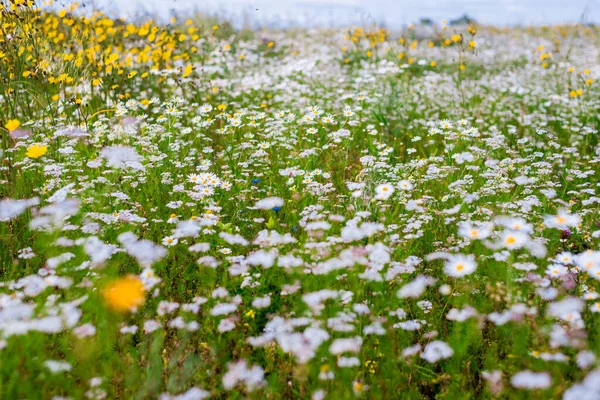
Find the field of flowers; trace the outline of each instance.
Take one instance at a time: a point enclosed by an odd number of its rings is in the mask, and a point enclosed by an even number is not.
[[[162,23],[118,20],[74,6],[44,12],[25,0],[5,1],[0,22],[0,399],[197,399],[214,398],[291,399],[404,398],[408,399],[555,398],[600,400],[600,148],[598,128],[600,119],[600,27],[575,25],[505,29],[487,26],[412,26],[392,32],[372,26],[345,29],[235,30],[230,24],[199,17]]]

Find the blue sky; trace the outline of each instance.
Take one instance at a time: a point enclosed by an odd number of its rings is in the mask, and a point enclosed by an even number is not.
[[[94,0],[99,6],[122,15],[128,15],[145,10],[153,14],[168,15],[172,9],[185,12],[195,10],[211,13],[217,13],[239,20],[245,19],[258,24],[267,23],[279,25],[328,25],[332,24],[345,25],[351,23],[385,22],[389,26],[399,26],[417,21],[422,17],[429,17],[435,20],[451,19],[467,13],[482,22],[504,25],[521,24],[544,24],[568,22],[579,22],[583,13],[587,21],[600,22],[600,0],[142,0]]]

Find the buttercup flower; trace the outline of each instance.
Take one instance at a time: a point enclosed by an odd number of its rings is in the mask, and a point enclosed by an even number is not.
[[[21,125],[19,121],[15,119],[11,119],[13,120],[8,120],[6,124],[5,123],[5,128],[9,131],[13,131],[19,128],[20,124]]]
[[[121,278],[111,283],[104,288],[102,293],[107,304],[114,309],[121,312],[134,310],[138,307],[143,304],[145,297],[145,290],[142,282],[137,277],[131,276],[126,276],[128,277]]]
[[[47,152],[48,147],[45,145],[34,144],[34,145],[29,146],[26,153],[26,156],[30,158],[36,159],[46,154]]]

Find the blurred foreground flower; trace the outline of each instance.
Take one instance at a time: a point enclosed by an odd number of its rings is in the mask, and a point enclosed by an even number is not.
[[[281,208],[284,204],[284,200],[278,197],[270,197],[259,200],[255,205],[255,208],[260,209],[269,210],[267,209]]]
[[[127,276],[113,282],[104,288],[103,295],[108,305],[112,308],[121,312],[134,310],[144,302],[145,294],[145,290],[143,284],[137,277],[131,276]]]

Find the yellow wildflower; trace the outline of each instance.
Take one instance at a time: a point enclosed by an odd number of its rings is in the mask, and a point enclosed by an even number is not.
[[[143,304],[145,296],[145,290],[141,281],[136,276],[127,276],[116,281],[107,286],[103,291],[103,295],[105,300],[110,307],[120,312],[129,311]]]
[[[30,158],[36,159],[46,154],[47,152],[47,146],[45,145],[34,144],[30,146],[29,146],[26,153],[26,156]]]
[[[5,128],[9,131],[13,131],[20,127],[20,123],[18,120],[14,119],[13,120],[9,120],[5,125]]]

